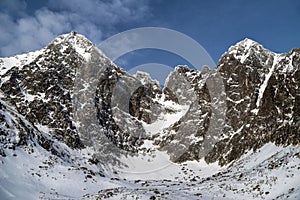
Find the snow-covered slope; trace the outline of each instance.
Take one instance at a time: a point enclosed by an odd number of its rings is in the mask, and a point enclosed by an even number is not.
[[[278,147],[273,144],[268,143],[259,150],[255,152],[250,151],[239,160],[231,165],[221,168],[214,164],[207,165],[203,160],[199,162],[189,162],[167,168],[166,170],[162,169],[150,173],[130,174],[114,174],[108,177],[103,177],[97,166],[91,164],[80,159],[83,155],[87,155],[88,150],[80,152],[72,151],[74,162],[66,162],[55,157],[51,153],[36,149],[33,153],[29,154],[23,150],[18,148],[8,151],[6,157],[1,157],[0,164],[0,186],[1,199],[5,200],[14,199],[133,199],[137,198],[142,199],[148,199],[156,197],[156,199],[277,199],[298,199],[300,194],[299,182],[300,178],[299,169],[300,164],[299,147],[287,146],[289,147]]]
[[[299,90],[300,76],[300,52],[297,48],[286,54],[275,54],[250,39],[246,39],[229,48],[219,61],[217,69],[197,71],[190,69],[186,66],[177,66],[169,76],[163,89],[144,72],[132,76],[113,63],[85,37],[74,32],[57,37],[46,47],[36,52],[0,59],[0,199],[135,199],[250,199],[299,198],[300,194],[299,182],[300,148],[300,94]]]

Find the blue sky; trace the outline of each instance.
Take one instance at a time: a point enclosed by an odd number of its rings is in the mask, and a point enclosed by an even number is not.
[[[115,34],[129,29],[141,27],[162,27],[172,29],[188,35],[204,47],[216,63],[220,57],[230,46],[247,37],[260,43],[270,50],[277,52],[288,52],[291,48],[300,47],[300,1],[296,0],[229,0],[225,1],[219,0],[211,0],[207,1],[199,0],[115,0],[63,0],[59,1],[53,0],[0,0],[0,57],[17,54],[41,48],[46,45],[59,34],[66,33],[74,30],[84,35],[94,43],[97,44]],[[127,54],[116,61],[126,69],[145,63],[161,63],[172,67],[179,64],[190,64],[183,59],[171,53],[159,50],[144,49]]]

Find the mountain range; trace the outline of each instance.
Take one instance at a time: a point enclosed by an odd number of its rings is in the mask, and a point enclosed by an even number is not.
[[[81,35],[74,32],[57,37],[42,50],[0,59],[0,199],[178,199],[300,199],[300,49],[296,48],[287,53],[279,54],[272,52],[253,40],[246,39],[229,48],[221,57],[216,68],[211,70],[205,66],[200,71],[184,66],[177,66],[169,75],[163,87],[147,73],[141,71],[132,76],[111,61],[91,42]]]

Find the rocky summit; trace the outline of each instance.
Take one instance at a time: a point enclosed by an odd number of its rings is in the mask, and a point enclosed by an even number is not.
[[[87,39],[81,35],[73,32],[56,37],[49,45],[37,51],[0,59],[0,199],[51,199],[55,198],[72,199],[187,199],[288,199],[300,199],[300,49],[292,49],[289,53],[280,54],[274,53],[252,40],[246,39],[229,48],[221,57],[215,69],[204,67],[200,72],[185,66],[177,66],[169,75],[163,87],[147,73],[141,71],[132,76],[115,64]]]

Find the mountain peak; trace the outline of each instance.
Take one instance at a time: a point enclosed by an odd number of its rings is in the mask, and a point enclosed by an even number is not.
[[[251,49],[265,49],[262,45],[255,41],[251,39],[247,38],[245,38],[245,39],[239,42],[238,42],[234,45],[229,48],[229,52],[232,51],[239,50],[243,50],[245,52],[249,51]]]
[[[92,42],[89,40],[83,35],[79,34],[76,32],[72,31],[72,32],[65,34],[60,35],[54,39],[51,43],[55,44],[55,45],[68,42],[69,43],[73,45],[78,45],[79,43],[84,44],[89,46],[93,46]]]
[[[70,47],[74,48],[75,51],[82,56],[85,60],[89,60],[91,55],[90,56],[91,52],[95,47],[91,41],[89,40],[84,36],[73,31],[74,32],[66,33],[68,34],[63,34],[55,38],[49,45],[61,46],[60,47],[60,48],[63,52],[66,48]]]
[[[249,38],[245,38],[245,39],[237,43],[236,45],[248,46],[259,45],[259,43]]]
[[[228,55],[233,55],[237,61],[238,60],[242,64],[248,60],[249,60],[249,57],[258,57],[258,58],[274,56],[274,53],[267,49],[257,42],[251,39],[247,38],[245,38],[245,39],[237,43],[229,48],[229,50],[221,57],[228,57]]]

